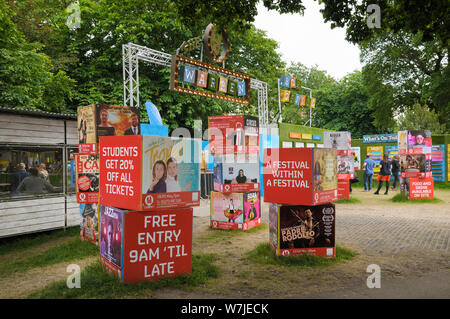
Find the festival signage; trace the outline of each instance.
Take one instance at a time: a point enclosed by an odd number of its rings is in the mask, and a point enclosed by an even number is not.
[[[99,181],[99,160],[97,155],[75,154],[76,180],[76,191],[77,203],[98,203]]]
[[[193,208],[173,209],[149,212],[141,211],[128,211],[106,206],[100,206],[100,219],[101,241],[100,248],[101,261],[107,270],[113,272],[125,283],[136,283],[148,280],[156,280],[167,277],[191,273],[192,250]]]
[[[380,163],[383,157],[384,151],[384,150],[383,146],[368,146],[366,150],[367,154],[371,155],[371,159],[375,162],[375,165],[373,170],[374,174],[373,175],[373,179],[377,179],[378,175],[380,171]]]
[[[338,199],[349,199],[350,192],[349,191],[349,183],[350,183],[349,179],[338,179]]]
[[[400,155],[409,154],[427,154],[432,152],[432,139],[430,130],[413,130],[409,131],[398,131],[398,150]]]
[[[240,192],[246,192],[259,191],[259,181],[260,177],[259,166],[259,154],[240,154],[236,155],[232,154],[230,155],[214,155],[214,190],[225,193]]]
[[[250,104],[250,76],[229,70],[189,58],[173,54],[172,59],[170,89],[177,92],[192,94],[205,97],[220,99],[237,103]]]
[[[98,154],[98,144],[100,136],[112,136],[135,135],[141,134],[140,129],[140,123],[139,108],[135,107],[115,105],[107,105],[93,104],[91,105],[78,107],[77,111],[78,115],[79,154]]]
[[[352,156],[354,157],[354,169],[356,170],[360,170],[361,168],[361,152],[360,147],[351,147]]]
[[[434,197],[434,181],[432,177],[427,177],[429,178],[410,178],[409,181],[409,198],[410,200],[419,199],[433,199]]]
[[[355,172],[354,165],[354,157],[352,156],[339,156],[338,154],[337,159],[337,176],[338,180],[341,179],[353,179],[354,177],[354,170]]]
[[[81,220],[80,227],[80,239],[90,241],[98,245],[99,236],[98,231],[99,226],[98,209],[98,205],[94,203],[90,203],[84,204],[84,203],[79,205],[80,209]]]
[[[336,257],[335,242],[335,205],[331,203],[315,206],[306,206],[294,205],[296,206],[274,204],[272,203],[269,208],[269,232],[270,246],[277,256],[314,255],[331,258]]]
[[[214,229],[235,229],[248,230],[261,224],[261,213],[260,192],[230,193],[222,193],[213,191],[211,194],[211,203],[210,207],[211,211],[211,227]]]
[[[398,135],[396,134],[378,134],[376,135],[363,135],[363,143],[394,143],[398,141]]]
[[[317,205],[331,202],[337,200],[337,151],[334,149],[320,148],[294,148],[270,149],[264,149],[264,162],[263,166],[264,182],[264,201],[267,202],[294,205]]]
[[[100,195],[99,202],[103,205],[123,208],[137,211],[198,206],[200,202],[200,179],[201,149],[200,140],[185,138],[174,138],[136,135],[134,136],[102,137],[100,141]]]
[[[238,154],[259,153],[259,120],[257,117],[241,115],[226,115],[224,116],[214,116],[208,117],[208,130],[209,148],[210,154]]]
[[[351,133],[349,132],[324,132],[324,144],[325,148],[334,148],[338,150],[337,154],[345,156],[345,155],[349,156],[351,152],[348,151],[351,149]]]
[[[404,178],[426,178],[432,176],[431,167],[431,154],[410,154],[406,155],[400,155],[400,176]]]

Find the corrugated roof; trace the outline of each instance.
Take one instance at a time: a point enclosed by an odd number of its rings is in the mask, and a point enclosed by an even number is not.
[[[50,112],[39,110],[21,109],[2,107],[0,107],[0,113],[6,113],[18,115],[24,115],[41,117],[48,118],[65,119],[72,120],[76,120],[77,118],[77,114],[63,114]]]

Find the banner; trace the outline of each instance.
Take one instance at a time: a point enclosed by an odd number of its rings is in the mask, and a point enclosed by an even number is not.
[[[398,141],[398,135],[396,134],[378,134],[376,135],[363,135],[363,143],[394,143]]]

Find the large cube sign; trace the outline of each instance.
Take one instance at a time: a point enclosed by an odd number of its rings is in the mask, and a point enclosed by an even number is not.
[[[236,154],[259,153],[259,121],[257,117],[238,115],[227,115],[225,116],[214,116],[208,118],[209,130],[208,128],[209,142],[209,148],[210,154]]]
[[[409,181],[409,199],[413,200],[416,199],[433,199],[434,197],[434,182],[433,178],[429,177],[431,178],[410,178]]]
[[[426,154],[409,154],[400,156],[400,176],[404,178],[427,178],[432,176],[431,167],[431,163],[432,153]]]
[[[335,205],[331,203],[316,206],[282,205],[272,203],[269,208],[270,242],[270,246],[277,256],[290,256],[310,254],[325,257],[334,258],[336,254],[335,245]]]
[[[79,154],[75,155],[76,179],[76,183],[77,203],[98,203],[99,181],[99,161],[97,155],[86,155]]]
[[[261,224],[261,211],[260,196],[259,192],[237,193],[222,193],[213,191],[211,194],[211,202],[210,206],[211,212],[211,227],[214,229],[235,229],[248,230]]]
[[[140,123],[139,108],[137,107],[114,105],[107,105],[94,104],[86,106],[78,107],[78,125],[79,147],[79,153],[84,154],[97,154],[99,139],[102,136],[112,136],[135,135],[141,134],[140,129]]]
[[[226,155],[214,155],[214,190],[227,193],[238,192],[246,192],[259,191],[259,182],[260,178],[259,165],[259,154],[240,154],[236,155],[232,154]]]
[[[267,202],[294,205],[317,205],[331,202],[337,200],[337,153],[336,149],[314,148],[288,148],[284,149],[264,149],[264,156],[263,172],[264,176],[264,201]]]
[[[200,140],[136,135],[136,136],[102,137],[100,141],[100,195],[99,202],[104,205],[139,211],[161,209],[200,206],[200,177],[201,149]]]
[[[173,209],[150,212],[125,211],[110,207],[101,206],[102,235],[101,244],[101,260],[105,267],[119,276],[124,283],[136,283],[148,280],[156,280],[166,277],[190,273],[192,256],[192,230],[193,212],[192,208]],[[118,220],[116,223],[110,221]],[[116,247],[114,251],[114,242]]]

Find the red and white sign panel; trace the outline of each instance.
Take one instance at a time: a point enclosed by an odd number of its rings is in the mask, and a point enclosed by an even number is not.
[[[75,154],[76,172],[76,181],[77,203],[98,203],[99,187],[99,161],[97,155],[91,155]]]
[[[432,178],[412,178],[411,177],[409,186],[410,192],[410,198],[411,200],[418,199],[433,199],[434,197],[434,179]]]

